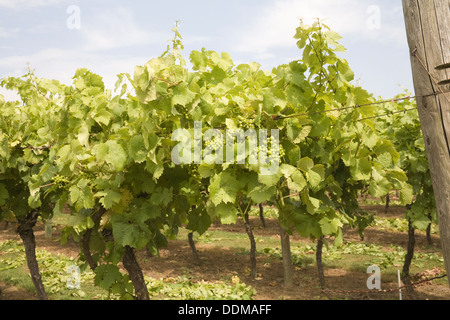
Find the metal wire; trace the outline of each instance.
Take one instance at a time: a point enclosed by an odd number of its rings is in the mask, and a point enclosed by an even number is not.
[[[415,99],[422,97],[427,97],[450,93],[450,91],[440,91],[442,92],[437,92],[430,94],[424,95],[408,96],[399,98],[395,98],[388,100],[376,101],[378,102],[357,105],[346,107],[327,110],[317,111],[306,113],[302,113],[283,116],[281,115],[272,115],[273,120],[282,120],[291,118],[300,117],[337,111],[341,111],[351,109],[355,109],[363,107],[383,104],[401,101]],[[393,113],[390,113],[377,116],[361,119],[359,121],[385,116]],[[407,109],[397,112],[393,112],[398,113],[413,110],[417,108],[413,108],[411,109]]]

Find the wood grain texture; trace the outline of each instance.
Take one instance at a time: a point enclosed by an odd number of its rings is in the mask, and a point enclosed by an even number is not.
[[[450,86],[436,86],[438,82],[450,79],[450,69],[436,69],[436,67],[450,62],[450,0],[403,0],[403,5],[406,29],[409,47],[411,52],[411,63],[413,75],[415,93],[418,97],[417,102],[422,129],[428,157],[438,213],[440,235],[447,273],[450,274],[450,149],[449,143],[450,139],[450,94],[427,95],[443,92],[450,90]]]

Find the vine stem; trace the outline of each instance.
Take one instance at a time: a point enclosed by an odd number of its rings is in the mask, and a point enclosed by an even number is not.
[[[35,288],[39,300],[49,300],[45,290],[40,273],[38,264],[36,256],[36,245],[34,233],[33,229],[37,221],[40,212],[36,210],[32,210],[26,217],[22,219],[18,219],[18,225],[16,230],[19,234],[23,242],[25,249],[25,253],[28,267],[30,272],[31,278]]]
[[[129,246],[125,246],[125,253],[122,260],[123,264],[129,275],[135,289],[136,299],[139,300],[150,300],[149,293],[145,283],[144,277],[141,269],[137,261],[135,256],[134,249]]]
[[[249,216],[248,212],[252,201],[249,201],[244,211],[242,211],[242,209],[240,205],[239,206],[239,210],[241,213],[245,225],[245,229],[250,241],[250,264],[251,266],[250,271],[250,275],[252,279],[256,279],[256,267],[257,263],[256,258],[256,243],[253,232],[252,227],[250,223]]]
[[[91,228],[86,231],[81,240],[81,247],[83,251],[83,253],[91,269],[94,270],[97,268],[97,262],[94,260],[90,251],[90,245],[89,245],[93,228]],[[101,206],[99,209],[92,218],[93,222],[94,222],[94,226],[98,227],[100,220],[104,213],[106,213],[106,210]]]
[[[318,272],[320,286],[323,290],[325,287],[325,279],[323,266],[322,259],[322,253],[324,241],[324,237],[322,235],[318,240],[317,242],[316,259],[317,264]]]
[[[43,188],[51,186],[55,184],[54,182],[52,183],[51,183],[44,185],[43,185],[38,188]]]

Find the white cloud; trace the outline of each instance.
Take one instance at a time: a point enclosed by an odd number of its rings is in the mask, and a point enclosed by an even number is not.
[[[114,49],[124,47],[128,47],[136,45],[143,45],[158,42],[160,43],[166,40],[163,35],[151,30],[146,30],[137,25],[132,9],[122,6],[118,6],[112,9],[109,9],[90,17],[90,21],[85,21],[83,17],[83,12],[81,12],[81,31],[83,35],[85,43],[83,49],[87,51],[97,51]]]
[[[15,36],[16,34],[20,32],[20,28],[7,29],[7,28],[0,27],[0,38],[11,38]]]
[[[249,29],[241,33],[235,49],[242,52],[267,53],[271,48],[282,47],[291,47],[296,45],[293,37],[295,30],[299,25],[299,18],[303,19],[305,24],[311,24],[319,18],[331,28],[345,37],[354,38],[363,38],[382,43],[394,43],[400,41],[404,38],[404,32],[402,28],[393,23],[394,19],[390,19],[394,15],[398,16],[398,10],[391,12],[384,12],[380,7],[380,28],[373,29],[368,26],[369,19],[373,18],[373,11],[368,10],[370,3],[357,0],[328,0],[314,1],[282,0],[270,4],[257,13],[257,18]]]
[[[133,73],[135,65],[143,65],[152,57],[159,56],[165,48],[164,43],[168,42],[167,34],[161,34],[151,30],[146,30],[137,24],[132,9],[124,6],[112,7],[94,13],[86,11],[81,6],[81,29],[74,31],[75,36],[78,31],[80,35],[73,38],[80,43],[71,45],[72,49],[65,49],[52,47],[41,50],[36,50],[30,45],[28,52],[22,55],[1,56],[0,63],[1,77],[20,76],[25,73],[28,63],[39,77],[58,80],[66,84],[71,84],[73,76],[78,68],[86,68],[102,76],[107,88],[113,89],[119,73]],[[18,1],[0,0],[0,7],[7,7],[16,8],[20,6],[56,3],[58,0],[39,0],[33,4],[29,1]],[[45,36],[48,30],[53,30],[54,26],[50,23],[30,29],[25,29],[39,37]],[[0,38],[12,37],[16,31],[0,27]],[[154,43],[162,44],[155,53],[148,45]],[[14,94],[4,90],[0,91],[6,98],[13,98]],[[131,49],[132,46],[146,46],[142,49],[136,50]],[[121,48],[128,48],[125,50],[118,52]]]
[[[61,0],[0,0],[0,7],[3,7],[11,9],[15,9],[34,8],[39,7],[56,5],[62,2]]]
[[[0,61],[0,69],[11,71],[1,77],[16,76],[20,76],[26,73],[26,68],[28,64],[35,70],[36,76],[50,79],[54,79],[66,84],[71,84],[73,76],[78,68],[86,68],[102,76],[107,88],[114,89],[114,85],[117,79],[116,75],[120,73],[128,73],[133,74],[135,66],[144,64],[148,59],[148,57],[137,56],[129,57],[117,57],[110,55],[90,53],[80,51],[66,50],[51,48],[30,55],[3,57]],[[12,65],[16,69],[10,69]]]

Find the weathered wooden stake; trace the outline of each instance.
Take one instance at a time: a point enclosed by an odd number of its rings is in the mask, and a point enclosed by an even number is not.
[[[450,275],[450,147],[450,91],[449,81],[450,73],[448,66],[450,62],[450,0],[403,0],[403,5],[407,36],[411,55],[411,61],[415,92],[421,125],[430,167],[438,214],[440,236],[447,273]]]

